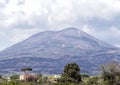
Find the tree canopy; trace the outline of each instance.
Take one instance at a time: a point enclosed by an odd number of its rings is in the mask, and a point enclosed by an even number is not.
[[[116,62],[110,62],[109,64],[105,65],[102,66],[102,71],[101,75],[104,80],[104,81],[108,81],[109,83],[109,85],[120,85],[120,65]]]
[[[22,68],[21,71],[32,71],[32,68]]]
[[[80,70],[79,66],[75,63],[72,63],[65,65],[63,75],[62,73],[61,80],[67,82],[65,81],[70,82],[80,82],[81,81]]]

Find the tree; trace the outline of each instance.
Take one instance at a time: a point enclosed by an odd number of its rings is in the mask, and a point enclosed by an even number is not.
[[[104,81],[108,81],[110,84],[108,85],[120,85],[120,65],[116,62],[111,62],[106,65],[104,65],[102,66],[102,70],[101,77],[102,77]]]
[[[80,70],[79,66],[75,63],[69,63],[71,64],[67,64],[64,68],[64,71],[61,77],[61,81],[66,82],[71,82],[76,83],[81,82]]]
[[[19,75],[15,74],[16,75],[12,75],[11,74],[10,79],[14,80],[19,79]]]
[[[32,68],[23,68],[20,70],[24,72],[28,71],[32,71]]]

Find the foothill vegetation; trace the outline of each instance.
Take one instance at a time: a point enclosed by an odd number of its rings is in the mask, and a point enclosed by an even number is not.
[[[70,63],[65,65],[64,68],[63,72],[60,77],[55,77],[51,75],[52,76],[45,76],[41,74],[36,74],[34,78],[32,77],[30,77],[30,80],[27,80],[27,78],[28,78],[26,74],[28,74],[28,71],[32,71],[32,68],[22,68],[21,71],[23,71],[26,76],[25,77],[26,79],[22,81],[18,78],[20,78],[20,76],[15,74],[10,76],[10,80],[8,80],[4,78],[1,75],[0,78],[0,85],[120,85],[120,65],[116,62],[111,62],[107,64],[101,66],[101,71],[99,75],[94,76],[90,76],[86,74],[81,74],[80,72],[80,68],[78,64],[76,63]],[[33,79],[36,78],[37,78],[37,80]]]

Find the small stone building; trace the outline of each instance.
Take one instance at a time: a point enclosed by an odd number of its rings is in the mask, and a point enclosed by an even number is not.
[[[23,74],[25,75],[20,75],[20,80],[23,81],[30,82],[37,81],[37,76],[30,74]]]

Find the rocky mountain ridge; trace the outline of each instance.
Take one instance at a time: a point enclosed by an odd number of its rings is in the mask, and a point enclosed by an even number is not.
[[[76,62],[80,65],[82,73],[95,74],[99,71],[98,70],[100,65],[113,60],[117,60],[119,62],[120,53],[120,49],[109,44],[98,39],[97,39],[90,35],[75,28],[66,28],[66,29],[59,31],[51,31],[41,32],[34,35],[25,40],[10,47],[0,52],[0,66],[2,70],[1,73],[4,72],[8,72],[15,71],[15,72],[19,70],[19,68],[26,67],[30,67],[34,68],[34,71],[37,72],[59,73],[62,72],[63,68],[66,63],[75,62]]]

